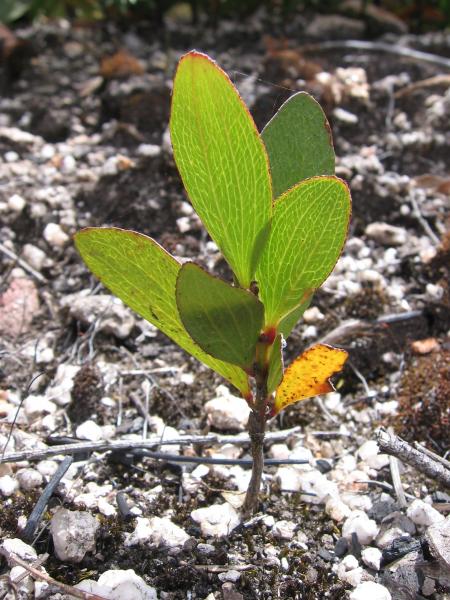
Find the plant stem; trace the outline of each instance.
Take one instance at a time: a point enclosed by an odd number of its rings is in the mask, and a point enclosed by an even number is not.
[[[248,425],[249,434],[251,441],[251,447],[253,463],[252,466],[252,473],[243,507],[243,513],[246,518],[251,516],[257,511],[263,470],[264,466],[264,443],[266,422],[267,418],[266,409],[268,399],[267,388],[267,367],[264,365],[258,365],[255,376],[256,382],[256,396],[254,406],[249,416]]]

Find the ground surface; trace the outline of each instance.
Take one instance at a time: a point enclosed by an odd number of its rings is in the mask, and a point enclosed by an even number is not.
[[[375,470],[357,451],[380,424],[393,427],[398,434],[423,443],[442,457],[449,449],[449,298],[448,277],[450,240],[446,234],[450,188],[450,104],[448,67],[395,54],[320,47],[321,39],[365,37],[365,21],[312,26],[314,16],[293,18],[285,31],[259,15],[244,23],[222,22],[216,30],[170,21],[162,31],[145,24],[70,27],[67,23],[43,24],[17,32],[27,41],[24,53],[2,65],[0,111],[0,232],[1,307],[0,322],[0,441],[3,448],[19,401],[24,400],[8,450],[40,447],[56,436],[116,439],[142,435],[144,423],[139,407],[149,403],[149,434],[173,427],[180,433],[201,434],[210,430],[203,407],[222,382],[122,306],[96,296],[105,294],[78,257],[69,236],[87,225],[114,225],[147,233],[176,255],[197,260],[226,278],[226,267],[192,213],[172,159],[167,133],[171,81],[179,55],[194,47],[211,54],[232,77],[261,127],[292,91],[307,89],[323,104],[332,126],[340,176],[350,183],[354,205],[348,245],[333,275],[316,295],[306,321],[298,325],[287,344],[287,362],[312,343],[335,331],[333,342],[349,351],[351,361],[337,381],[340,395],[291,407],[269,429],[303,426],[302,432],[286,440],[290,449],[304,445],[316,459],[326,459],[333,470],[325,476],[336,484],[351,509],[362,509],[378,522],[397,509],[394,493],[359,481],[391,482],[389,467],[382,459]],[[336,572],[336,543],[341,537],[342,524],[315,497],[302,495],[305,484],[294,493],[283,493],[281,473],[269,467],[261,507],[275,522],[288,521],[297,526],[290,539],[275,531],[270,520],[238,525],[229,535],[217,539],[204,533],[191,516],[193,509],[223,503],[222,489],[234,490],[245,477],[240,467],[210,469],[196,479],[187,477],[191,467],[137,458],[132,463],[122,453],[85,459],[62,483],[42,522],[47,525],[57,504],[72,509],[83,507],[100,518],[96,550],[76,565],[56,558],[48,528],[43,526],[34,548],[50,554],[44,568],[57,580],[72,584],[88,577],[94,579],[108,569],[133,569],[164,598],[206,598],[211,592],[226,598],[346,598],[352,586]],[[56,464],[45,462],[1,465],[0,475],[20,482],[19,470],[31,466],[42,474],[33,485],[26,482],[0,492],[2,537],[17,537]],[[116,512],[116,492],[125,492],[129,504],[144,517],[167,516],[189,534],[189,542],[174,552],[150,543],[124,547],[124,535],[136,526]],[[387,567],[378,572],[365,568],[365,576],[386,584],[394,598],[444,597],[445,587],[439,575],[426,574],[422,555],[401,585]],[[450,57],[450,34],[409,36],[382,22],[377,32],[391,45],[398,44]],[[401,476],[407,494],[448,506],[443,488],[407,468]],[[320,45],[305,55],[300,48],[306,42]],[[236,581],[226,583],[228,571],[238,569]],[[77,427],[92,420],[103,429],[84,428]],[[34,273],[16,262],[15,255],[33,267]],[[360,322],[343,331],[337,328],[351,320]],[[447,76],[428,85],[420,82],[441,75]],[[419,527],[411,535],[419,541],[423,529]],[[201,455],[200,446],[184,451]],[[268,32],[284,41],[265,38]],[[104,60],[122,50],[113,61]]]

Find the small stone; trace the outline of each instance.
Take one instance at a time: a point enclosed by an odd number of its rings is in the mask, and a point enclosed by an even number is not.
[[[53,223],[48,223],[43,232],[43,236],[50,246],[57,248],[63,248],[69,240],[69,236],[65,233],[59,224]]]
[[[314,469],[300,473],[301,490],[309,494],[315,494],[313,495],[302,495],[302,499],[307,502],[315,504],[325,503],[330,497],[338,497],[338,491],[337,484],[329,479],[319,471]]]
[[[325,317],[318,307],[311,307],[306,310],[303,314],[303,319],[306,324],[313,324],[324,320]]]
[[[297,524],[291,521],[284,520],[280,520],[275,523],[272,529],[272,533],[275,538],[283,540],[290,540],[294,537],[295,531],[297,527]]]
[[[247,424],[250,409],[246,401],[239,397],[232,395],[226,386],[220,385],[216,390],[216,397],[208,401],[204,407],[207,415],[208,423],[220,430],[228,430],[241,431],[245,429]]]
[[[423,355],[439,350],[440,346],[438,341],[434,338],[425,338],[427,339],[417,340],[412,342],[411,347],[412,351],[416,354]]]
[[[36,246],[32,244],[25,244],[23,248],[22,255],[23,259],[32,267],[37,271],[41,271],[47,258],[46,253]]]
[[[223,582],[230,582],[235,583],[239,580],[241,575],[240,572],[233,569],[230,570],[222,573],[221,572],[218,576],[219,580]]]
[[[147,144],[143,143],[138,146],[137,150],[137,154],[141,156],[148,157],[155,157],[161,154],[161,147],[157,145],[151,144]]]
[[[399,246],[404,244],[407,242],[408,236],[407,231],[403,228],[394,226],[381,222],[375,222],[368,225],[365,230],[366,235],[380,244],[388,246]]]
[[[76,563],[81,562],[87,552],[95,552],[95,537],[99,524],[96,518],[86,511],[72,511],[62,508],[58,508],[52,518],[50,528],[53,540],[55,552],[59,560]]]
[[[122,301],[107,294],[89,295],[84,291],[68,295],[61,301],[61,305],[68,310],[70,315],[88,327],[97,320],[98,330],[111,334],[120,339],[126,339],[130,334],[136,323],[135,317]]]
[[[349,517],[352,511],[351,511],[350,507],[343,502],[338,498],[330,498],[327,502],[325,507],[325,511],[334,521],[339,522],[343,521],[345,518]]]
[[[222,594],[223,600],[244,600],[244,596],[239,592],[238,591],[235,586],[232,582],[225,582],[222,586]]]
[[[102,428],[93,421],[92,420],[88,420],[80,424],[76,429],[76,434],[77,438],[92,441],[100,441],[103,437]]]
[[[444,522],[445,518],[443,515],[430,505],[419,499],[415,499],[407,510],[407,515],[416,525],[429,526]]]
[[[239,515],[233,507],[228,502],[220,505],[218,504],[192,511],[191,517],[195,522],[199,523],[204,536],[222,537],[230,534],[240,523],[240,519]]]
[[[45,396],[39,395],[29,395],[24,402],[24,410],[26,415],[31,419],[40,416],[44,414],[52,414],[57,410],[56,404],[47,399]]]
[[[168,518],[152,517],[151,519],[138,517],[137,520],[135,530],[126,537],[125,546],[131,546],[141,544],[150,543],[156,545],[157,547],[162,546],[170,548],[182,547],[189,538],[189,536],[183,529],[176,525]]]
[[[17,479],[14,478],[9,475],[5,475],[0,478],[0,494],[7,497],[13,495],[19,486]]]
[[[340,107],[336,107],[333,111],[333,116],[339,121],[346,124],[357,124],[359,119],[357,115],[346,110]]]
[[[142,578],[136,574],[132,568],[127,570],[110,570],[105,572],[99,577],[98,582],[87,580],[82,581],[75,586],[77,589],[96,594],[102,597],[110,598],[114,600],[157,600],[157,593],[154,587],[148,586]]]
[[[349,596],[350,600],[392,600],[392,596],[387,588],[379,584],[374,582],[368,581],[361,583],[351,592]]]
[[[26,491],[30,491],[41,486],[43,483],[43,478],[41,474],[37,470],[29,468],[25,468],[18,471],[16,475],[17,479],[22,490]]]
[[[379,572],[381,563],[382,556],[382,552],[377,548],[371,547],[367,547],[362,550],[361,555],[362,560],[366,566]]]
[[[345,556],[341,562],[338,566],[336,572],[340,580],[345,582],[350,585],[354,586],[358,585],[361,581],[363,573],[363,569],[359,565],[359,563],[355,556],[350,554]]]
[[[443,523],[436,524],[429,527],[425,535],[427,541],[432,555],[437,559],[444,563],[450,569],[450,516],[448,516]]]
[[[68,404],[72,401],[71,393],[74,383],[74,379],[81,367],[63,363],[58,366],[54,380],[51,387],[48,388],[46,394],[48,399],[54,401],[59,406],[64,406]]]
[[[17,194],[14,194],[9,198],[7,203],[10,210],[17,213],[21,213],[24,208],[26,204],[26,200],[21,196]]]
[[[23,560],[29,561],[33,561],[37,560],[37,554],[34,548],[26,544],[21,540],[17,538],[12,538],[8,539],[4,539],[1,546],[8,554],[14,554]],[[14,564],[13,560],[11,564]]]
[[[371,520],[365,512],[360,510],[355,510],[350,515],[345,522],[342,529],[342,535],[350,541],[353,533],[357,535],[358,540],[361,545],[368,545],[377,536],[379,529],[375,521]]]
[[[426,286],[426,291],[425,298],[428,300],[434,301],[438,301],[442,300],[444,293],[444,289],[441,285],[429,283]]]

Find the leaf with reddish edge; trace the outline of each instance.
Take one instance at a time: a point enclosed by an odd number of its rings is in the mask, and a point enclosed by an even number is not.
[[[300,92],[288,98],[264,128],[261,134],[269,156],[273,185],[273,194],[275,199],[293,186],[305,179],[320,175],[333,175],[335,171],[335,157],[330,127],[323,110],[317,101],[306,92]]]
[[[285,370],[283,380],[277,389],[270,416],[274,416],[291,404],[317,395],[332,392],[334,388],[329,378],[342,369],[349,354],[344,350],[321,344],[317,344],[304,352]]]
[[[265,326],[278,326],[281,320],[306,301],[312,290],[317,289],[330,274],[342,250],[346,238],[351,210],[350,192],[346,184],[335,176],[321,176],[304,180],[281,196],[275,203],[269,239],[263,251],[256,275],[259,291],[259,296],[265,307]]]
[[[236,366],[216,359],[203,351],[192,339],[181,322],[175,298],[176,283],[181,264],[152,239],[136,232],[113,228],[87,228],[75,234],[75,244],[84,261],[92,272],[117,296],[142,317],[157,327],[181,347],[225,378],[237,388],[247,400],[252,397],[247,376],[243,370]]]
[[[268,158],[265,148],[252,117],[226,73],[209,56],[193,51],[183,56],[179,62],[174,82],[170,123],[170,129],[175,161],[192,204],[208,231],[230,265],[241,287],[249,288],[269,232],[272,209],[272,192]]]

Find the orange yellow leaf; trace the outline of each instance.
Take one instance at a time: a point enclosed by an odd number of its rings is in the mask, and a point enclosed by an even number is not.
[[[300,355],[286,370],[282,381],[277,389],[274,404],[270,416],[274,416],[287,406],[298,401],[333,391],[334,387],[328,378],[341,370],[348,356],[347,351],[322,344],[317,344]]]

